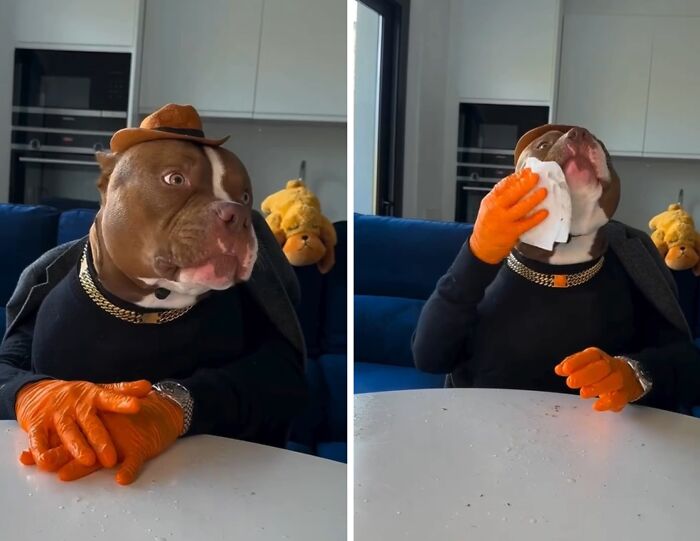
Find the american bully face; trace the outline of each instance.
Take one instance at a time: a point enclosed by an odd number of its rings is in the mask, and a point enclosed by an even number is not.
[[[576,236],[590,235],[607,223],[614,213],[618,205],[620,196],[620,180],[612,166],[609,154],[601,141],[584,128],[575,127],[566,132],[553,130],[546,133],[531,142],[523,151],[518,160],[516,170],[521,169],[526,159],[532,155],[542,161],[555,161],[563,170],[571,196],[572,208],[571,235]]]
[[[102,195],[102,204],[96,222],[101,242],[113,265],[134,283],[147,290],[163,288],[191,298],[190,303],[199,295],[209,290],[222,290],[250,278],[257,254],[257,241],[251,221],[252,196],[251,183],[245,167],[233,153],[218,147],[209,147],[178,140],[162,140],[140,143],[119,154],[97,153],[103,173],[98,185]],[[189,304],[181,298],[179,304]]]
[[[533,156],[543,161],[556,161],[564,172],[570,193],[572,206],[572,217],[569,241],[556,244],[551,252],[523,243],[517,244],[517,249],[527,257],[553,264],[568,264],[584,262],[598,257],[604,253],[608,242],[599,229],[607,223],[614,213],[618,205],[620,196],[620,183],[619,178],[612,165],[609,155],[602,142],[584,128],[578,127],[563,129],[559,126],[552,126],[551,130],[543,133],[532,141],[522,150],[516,165],[516,170],[523,169],[526,158]]]

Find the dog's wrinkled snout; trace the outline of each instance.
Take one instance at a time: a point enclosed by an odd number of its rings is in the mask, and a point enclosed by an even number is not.
[[[220,222],[229,229],[233,231],[239,231],[248,228],[248,224],[250,217],[250,212],[248,208],[236,202],[218,201],[212,204],[211,209],[215,214]]]

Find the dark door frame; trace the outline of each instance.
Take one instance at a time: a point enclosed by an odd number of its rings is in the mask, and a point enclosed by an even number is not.
[[[376,214],[390,216],[402,216],[406,94],[410,0],[358,0],[382,16],[382,26],[380,67],[378,117],[377,180]]]

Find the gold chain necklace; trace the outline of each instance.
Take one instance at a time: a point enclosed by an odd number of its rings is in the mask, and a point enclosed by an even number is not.
[[[80,265],[79,280],[83,289],[91,300],[104,311],[117,318],[124,321],[135,324],[161,324],[169,322],[179,318],[189,311],[194,305],[183,308],[166,310],[159,312],[148,312],[142,313],[122,308],[115,305],[108,300],[97,288],[89,271],[87,260],[87,254],[88,246],[87,242],[81,258]]]
[[[599,272],[603,265],[605,257],[601,257],[592,267],[574,274],[550,274],[537,272],[531,269],[521,262],[511,253],[507,259],[507,264],[510,269],[521,276],[539,285],[556,288],[566,288],[580,285],[589,281]]]

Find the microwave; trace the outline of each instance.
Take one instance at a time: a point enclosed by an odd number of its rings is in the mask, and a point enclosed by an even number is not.
[[[94,207],[98,205],[99,195],[94,185],[100,173],[93,153],[108,148],[111,135],[116,131],[127,126],[131,63],[131,53],[125,53],[34,49],[16,48],[14,59],[11,140],[11,156],[9,201],[13,203],[46,204],[61,208]]]
[[[19,111],[23,112],[53,110],[70,110],[90,114],[126,116],[128,107],[131,55],[126,53],[32,49],[15,48],[13,90],[13,112]]]
[[[455,221],[474,223],[482,199],[498,181],[514,172],[514,149],[517,142],[524,133],[549,121],[549,107],[543,106],[461,103],[459,109],[459,125],[456,167],[456,196]]]

